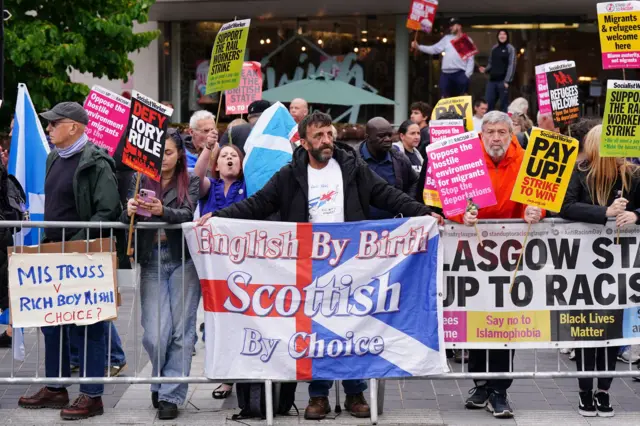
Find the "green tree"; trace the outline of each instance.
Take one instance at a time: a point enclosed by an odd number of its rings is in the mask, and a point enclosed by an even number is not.
[[[111,79],[127,79],[135,67],[128,54],[146,47],[159,35],[159,31],[133,33],[133,22],[147,23],[149,8],[156,0],[5,0],[4,7],[13,15],[5,24],[5,100],[8,105],[2,109],[4,114],[12,112],[18,83],[26,83],[37,111],[49,108],[61,101],[77,101],[82,103],[90,89],[85,85],[71,82],[67,71],[72,69]]]

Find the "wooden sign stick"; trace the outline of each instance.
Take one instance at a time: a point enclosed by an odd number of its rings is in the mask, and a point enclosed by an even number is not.
[[[133,231],[135,216],[135,214],[132,214],[130,220],[127,248],[127,254],[131,259],[131,263],[133,264],[134,259],[132,258],[133,254],[132,242],[133,236]],[[140,184],[141,178],[141,174],[142,173],[138,172],[136,181],[134,197],[137,201],[138,195]]]
[[[510,295],[512,292],[516,277],[517,277],[518,269],[520,265],[526,246],[531,227],[531,223],[529,223],[525,236],[521,252],[518,258],[512,282],[509,291]]]

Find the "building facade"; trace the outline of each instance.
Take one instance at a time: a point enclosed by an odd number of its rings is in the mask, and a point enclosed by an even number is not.
[[[205,108],[217,112],[217,96],[203,96],[202,89],[215,36],[222,23],[233,19],[252,18],[246,60],[262,62],[265,90],[293,81],[324,73],[396,101],[396,106],[337,107],[330,105],[312,105],[345,122],[362,122],[373,116],[381,115],[398,124],[408,117],[408,106],[412,101],[423,100],[433,105],[440,98],[438,82],[441,57],[411,53],[409,47],[415,35],[404,27],[411,0],[323,0],[312,2],[293,0],[213,0],[158,0],[149,14],[163,35],[137,60],[133,84],[140,91],[139,85],[144,83],[149,96],[172,102],[175,107],[174,121],[186,121],[193,110]],[[510,99],[523,95],[530,101],[532,113],[536,111],[534,65],[564,59],[575,60],[580,78],[585,113],[599,114],[604,101],[604,92],[598,89],[609,78],[621,78],[621,72],[601,70],[600,47],[596,22],[596,0],[441,0],[433,34],[418,34],[420,44],[434,44],[447,32],[446,21],[453,16],[460,18],[466,32],[474,41],[480,52],[475,58],[476,70],[472,78],[470,92],[475,97],[483,97],[487,77],[477,71],[477,67],[486,65],[498,28],[509,29],[511,42],[518,52],[516,77],[510,91]],[[627,78],[633,78],[633,73],[627,72]]]

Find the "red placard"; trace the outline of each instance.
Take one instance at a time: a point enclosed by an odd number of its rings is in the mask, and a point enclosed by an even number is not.
[[[431,33],[435,17],[435,15],[438,4],[438,0],[413,0],[410,9],[406,25],[409,29],[417,31],[420,30],[426,33]]]
[[[478,49],[473,42],[466,34],[463,34],[458,37],[450,41],[462,59],[465,60],[478,53],[479,53]]]
[[[262,91],[263,79],[261,69],[261,64],[258,62],[244,62],[243,65],[240,84],[237,88],[225,91],[226,115],[241,114],[246,114],[248,110],[248,106],[254,101],[262,99]]]

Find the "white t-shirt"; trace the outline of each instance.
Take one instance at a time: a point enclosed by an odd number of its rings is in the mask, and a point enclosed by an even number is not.
[[[482,126],[483,118],[479,118],[474,115],[473,118],[474,130],[479,133],[482,131]]]
[[[323,169],[317,170],[308,165],[308,181],[309,185],[308,192],[309,221],[313,223],[325,223],[344,222],[344,197],[342,173],[338,163],[333,157]]]

